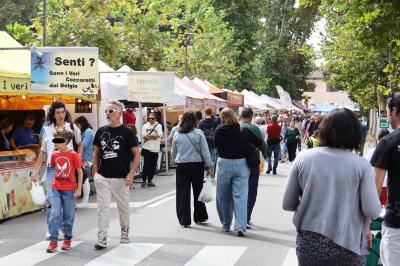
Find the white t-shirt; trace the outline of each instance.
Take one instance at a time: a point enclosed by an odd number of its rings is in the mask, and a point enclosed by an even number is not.
[[[375,146],[374,148],[372,148],[365,156],[364,154],[364,158],[368,160],[368,162],[370,162],[376,148]],[[387,187],[387,179],[388,177],[387,172],[386,170],[385,179],[384,177],[383,187]]]
[[[163,135],[162,128],[161,124],[158,123],[156,126],[156,124],[152,125],[148,122],[142,127],[142,136],[149,135],[153,128],[154,128],[153,132],[150,134],[153,136],[157,135],[161,136],[155,140],[148,140],[143,143],[142,148],[150,151],[151,152],[160,152],[160,146],[161,138]]]
[[[49,165],[51,160],[51,156],[54,151],[55,147],[53,141],[52,143],[53,137],[53,135],[55,128],[53,123],[47,126],[46,126],[44,130],[45,130],[42,143],[41,150],[47,154],[47,165]],[[79,128],[74,124],[73,126],[74,130],[75,140],[76,144],[79,144],[81,141],[81,132]],[[69,122],[65,122],[65,128],[71,130],[71,126]],[[73,148],[73,144],[71,140],[68,144],[68,148],[72,150]]]

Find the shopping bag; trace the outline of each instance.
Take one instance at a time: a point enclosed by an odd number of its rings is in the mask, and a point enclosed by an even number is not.
[[[208,177],[205,177],[203,183],[203,187],[199,195],[198,200],[204,203],[207,203],[212,201],[213,200],[212,191],[211,177],[210,176],[206,176]]]
[[[33,203],[37,205],[45,205],[46,201],[46,197],[42,186],[40,186],[38,182],[32,182],[31,196],[32,198]]]

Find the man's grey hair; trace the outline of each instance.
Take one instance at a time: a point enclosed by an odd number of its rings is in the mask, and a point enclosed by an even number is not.
[[[121,102],[117,100],[109,100],[108,103],[110,105],[115,105],[119,107],[121,111],[121,113],[124,109],[124,104]]]

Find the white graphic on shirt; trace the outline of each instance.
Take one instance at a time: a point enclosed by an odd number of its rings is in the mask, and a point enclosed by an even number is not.
[[[398,151],[399,153],[400,151],[400,145],[397,145]]]
[[[71,164],[69,158],[65,157],[58,157],[56,160],[56,178],[62,178],[69,177],[71,169]]]
[[[102,147],[103,153],[103,158],[106,159],[114,158],[118,157],[117,151],[120,149],[120,141],[124,139],[123,138],[122,136],[115,136],[117,137],[111,139],[110,134],[109,132],[104,132],[101,136],[100,138],[100,142]]]

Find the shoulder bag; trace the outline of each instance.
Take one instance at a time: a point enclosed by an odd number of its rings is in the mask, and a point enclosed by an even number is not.
[[[157,126],[158,124],[157,122],[154,127],[152,129],[148,135],[151,135]],[[141,156],[144,156],[144,151],[142,150],[144,150],[142,147],[141,152]],[[143,144],[146,143],[147,140],[144,140]]]
[[[251,143],[249,141],[248,133],[249,132],[245,131],[249,129],[246,129],[242,128],[242,133],[243,131],[246,135],[247,139],[247,153],[246,160],[249,167],[254,167],[259,166],[260,162],[259,150]]]
[[[189,133],[184,133],[186,134],[183,134],[190,142],[194,148],[195,150],[200,156],[203,162],[204,162],[204,159],[201,152],[201,147],[199,150],[198,148],[192,139],[187,135]]]

